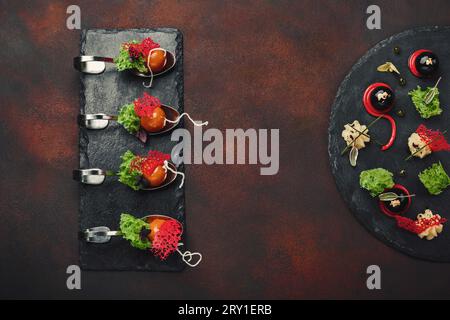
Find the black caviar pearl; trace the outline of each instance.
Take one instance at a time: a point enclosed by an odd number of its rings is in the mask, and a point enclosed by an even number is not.
[[[384,111],[388,109],[392,104],[394,100],[394,94],[392,90],[387,87],[381,86],[374,88],[370,97],[371,105],[372,103],[373,107],[380,111]]]
[[[428,76],[433,74],[438,70],[439,64],[439,60],[437,56],[433,53],[431,52],[423,52],[417,56],[415,63],[416,68],[419,73],[425,76]]]

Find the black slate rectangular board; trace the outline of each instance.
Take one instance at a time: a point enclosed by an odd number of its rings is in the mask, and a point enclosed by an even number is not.
[[[174,69],[167,74],[155,78],[151,90],[142,85],[144,79],[125,72],[117,72],[114,65],[109,65],[102,75],[81,75],[81,84],[80,113],[96,113],[117,114],[121,106],[132,101],[146,92],[159,98],[162,103],[175,107],[181,114],[183,110],[183,41],[181,32],[171,28],[160,28],[158,29],[137,29],[115,30],[91,29],[83,30],[81,36],[81,54],[111,57],[117,56],[121,44],[135,39],[139,41],[149,36],[163,48],[176,53],[177,63]],[[179,179],[167,187],[154,192],[136,191],[118,182],[115,178],[107,178],[104,184],[98,186],[80,185],[80,231],[96,226],[107,226],[113,230],[117,230],[121,213],[126,212],[139,217],[151,214],[163,214],[178,219],[183,225],[185,231],[185,219],[184,188],[179,188]],[[121,162],[120,157],[128,148],[136,154],[146,154],[150,149],[170,153],[176,142],[170,140],[170,133],[157,136],[151,136],[145,145],[128,133],[116,123],[112,123],[105,130],[88,130],[80,127],[80,168],[97,168],[117,170]],[[129,243],[119,237],[113,237],[112,241],[106,244],[92,244],[80,239],[80,264],[84,270],[180,271],[185,267],[178,253],[173,254],[165,261],[161,261],[148,251],[142,251],[131,247]],[[184,172],[184,167],[180,165],[179,170]]]

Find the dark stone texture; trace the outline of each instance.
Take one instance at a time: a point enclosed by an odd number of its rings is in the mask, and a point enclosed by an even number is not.
[[[168,73],[154,79],[153,89],[143,87],[142,82],[147,79],[137,77],[126,72],[117,72],[114,66],[109,67],[102,75],[81,75],[81,113],[96,113],[117,114],[120,106],[129,103],[146,92],[159,98],[162,103],[172,106],[183,113],[183,82],[182,35],[177,29],[166,29],[84,30],[81,36],[81,54],[113,57],[117,55],[121,44],[133,40],[141,40],[149,36],[169,51],[176,52],[177,62],[175,68]],[[96,226],[107,226],[117,231],[120,214],[126,212],[140,217],[152,214],[161,214],[173,217],[184,224],[184,188],[179,188],[179,179],[165,188],[154,191],[135,191],[118,182],[116,178],[108,178],[103,185],[99,186],[80,185],[80,230]],[[121,162],[120,155],[129,149],[135,153],[145,155],[150,149],[170,153],[176,142],[170,140],[170,133],[150,137],[145,145],[113,121],[105,130],[89,130],[80,127],[80,168],[101,168],[107,170],[117,170]],[[152,271],[181,271],[185,266],[177,252],[164,261],[160,261],[149,252],[132,248],[128,242],[118,237],[114,237],[108,244],[92,244],[80,239],[80,250],[81,266],[87,270],[129,270]]]
[[[372,2],[355,0],[343,1],[306,0],[298,1],[143,1],[79,0],[83,28],[126,28],[172,26],[182,31],[184,38],[184,110],[215,128],[280,128],[280,172],[274,176],[259,176],[259,167],[250,165],[222,166],[186,165],[186,201],[188,224],[189,248],[203,253],[203,262],[196,268],[177,273],[157,272],[82,272],[82,290],[66,290],[66,267],[79,262],[78,233],[79,185],[72,181],[71,172],[79,163],[79,129],[75,120],[79,110],[79,74],[72,68],[72,58],[79,53],[80,30],[67,30],[65,23],[67,6],[73,2],[37,0],[2,1],[0,37],[7,45],[7,50],[0,50],[2,113],[0,120],[0,171],[0,221],[0,296],[11,298],[195,299],[366,298],[450,298],[448,264],[430,262],[411,258],[377,240],[358,223],[338,192],[330,168],[327,149],[330,109],[338,87],[349,70],[360,57],[377,42],[401,31],[422,25],[450,25],[450,2],[446,0],[377,0],[382,10],[382,30],[368,30],[365,25],[366,9]],[[382,290],[368,290],[366,268],[373,263],[382,268]]]
[[[439,74],[444,78],[439,87],[441,106],[444,111],[442,115],[426,120],[420,117],[407,93],[419,85],[423,88],[427,86],[433,86],[439,76],[428,79],[418,79],[411,74],[408,68],[408,56],[414,51],[423,48],[429,49],[436,53],[443,62],[450,60],[450,27],[424,27],[403,32],[382,41],[366,53],[353,67],[340,86],[332,109],[329,132],[329,149],[331,165],[338,189],[357,219],[378,238],[393,247],[411,256],[436,261],[450,262],[450,234],[448,224],[444,226],[444,231],[432,241],[422,240],[414,234],[396,227],[395,220],[386,216],[379,210],[377,200],[370,197],[369,193],[359,187],[359,173],[364,170],[381,167],[387,169],[396,174],[394,178],[395,182],[403,185],[412,193],[416,194],[409,211],[405,216],[415,219],[417,214],[428,208],[446,218],[450,218],[448,204],[450,200],[450,189],[437,196],[430,196],[418,178],[418,174],[433,163],[440,161],[450,175],[450,154],[446,152],[434,153],[424,159],[415,158],[408,161],[403,160],[410,154],[407,144],[408,137],[422,123],[431,129],[447,130],[450,119],[449,100],[450,82],[445,80],[450,73],[450,64],[441,63]],[[396,97],[394,109],[390,113],[397,121],[397,138],[392,148],[384,152],[373,142],[359,153],[358,164],[356,168],[350,166],[347,152],[343,157],[340,154],[345,145],[341,135],[344,125],[356,119],[367,125],[375,118],[367,114],[362,104],[362,96],[366,87],[375,82],[383,82],[388,84],[394,89]],[[407,81],[407,86],[401,87],[393,74],[376,72],[376,66],[391,60]],[[390,124],[382,118],[378,123],[369,129],[371,136],[381,141],[387,141],[390,135]],[[394,114],[400,109],[407,113],[403,119]],[[402,55],[395,55],[393,49],[397,46],[401,48]],[[403,178],[397,174],[404,168],[408,174]]]

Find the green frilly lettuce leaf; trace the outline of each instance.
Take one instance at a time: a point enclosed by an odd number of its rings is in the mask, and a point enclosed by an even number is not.
[[[150,240],[146,239],[142,239],[140,234],[142,229],[144,228],[148,230],[150,227],[148,223],[131,215],[126,213],[122,213],[120,217],[120,229],[123,238],[129,241],[132,246],[138,249],[145,250],[151,248],[151,244]]]
[[[139,181],[142,175],[142,173],[138,170],[131,170],[131,162],[137,157],[129,149],[121,156],[122,162],[117,173],[120,182],[126,185],[135,190],[139,190],[140,188]]]
[[[121,109],[120,109],[117,122],[121,124],[128,132],[134,135],[139,131],[140,125],[140,119],[135,113],[134,108],[134,104],[132,103],[130,104],[123,105]]]
[[[139,57],[139,59],[130,59],[130,57],[127,49],[122,46],[119,52],[119,54],[115,59],[114,57],[114,62],[116,65],[118,71],[123,71],[129,69],[136,69],[140,72],[144,73],[148,72],[148,70],[146,66],[146,63],[143,57]],[[132,41],[132,43],[139,43],[136,41]]]
[[[412,90],[407,94],[411,96],[412,101],[421,117],[427,119],[431,117],[440,115],[443,111],[440,107],[439,95],[439,91],[436,87],[436,93],[432,101],[428,104],[425,103],[424,99],[427,94],[432,88],[429,87],[424,90],[423,91],[419,85],[416,89]]]

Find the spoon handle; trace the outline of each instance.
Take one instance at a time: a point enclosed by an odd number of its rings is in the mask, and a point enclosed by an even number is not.
[[[83,121],[90,120],[111,120],[115,121],[119,118],[118,117],[117,115],[110,115],[99,113],[97,114],[81,114],[79,115],[79,119]]]
[[[109,57],[104,57],[94,56],[94,61],[103,61],[109,63],[114,63],[114,59]]]
[[[115,115],[109,115],[101,113],[97,113],[99,114],[80,114],[78,117],[78,124],[83,127],[85,127],[89,129],[98,130],[104,129],[109,125],[110,121],[117,121],[118,117]]]
[[[109,236],[120,236],[123,234],[119,231],[106,231],[100,230],[102,231],[94,230],[97,228],[90,228],[92,229],[88,229],[84,232],[87,238],[88,237],[93,237],[91,236],[98,234],[96,233],[101,233],[102,235]]]
[[[74,169],[72,175],[74,180],[80,182],[84,184],[93,185],[98,185],[102,184],[107,176],[111,176],[110,171],[108,171],[96,168],[93,168],[89,169]]]
[[[107,57],[95,56],[82,55],[74,58],[74,61],[86,62],[91,61],[101,61],[109,63],[114,63],[114,58]]]
[[[83,73],[88,74],[92,74],[97,75],[103,73],[106,69],[106,63],[114,63],[114,58],[94,56],[82,55],[84,56],[78,56],[73,59],[73,67],[77,70]]]
[[[123,234],[119,231],[111,231],[108,227],[102,226],[98,226],[100,227],[95,227],[87,229],[83,232],[82,231],[81,235],[87,242],[100,244],[102,243],[106,243],[110,241],[112,236],[120,236]]]

